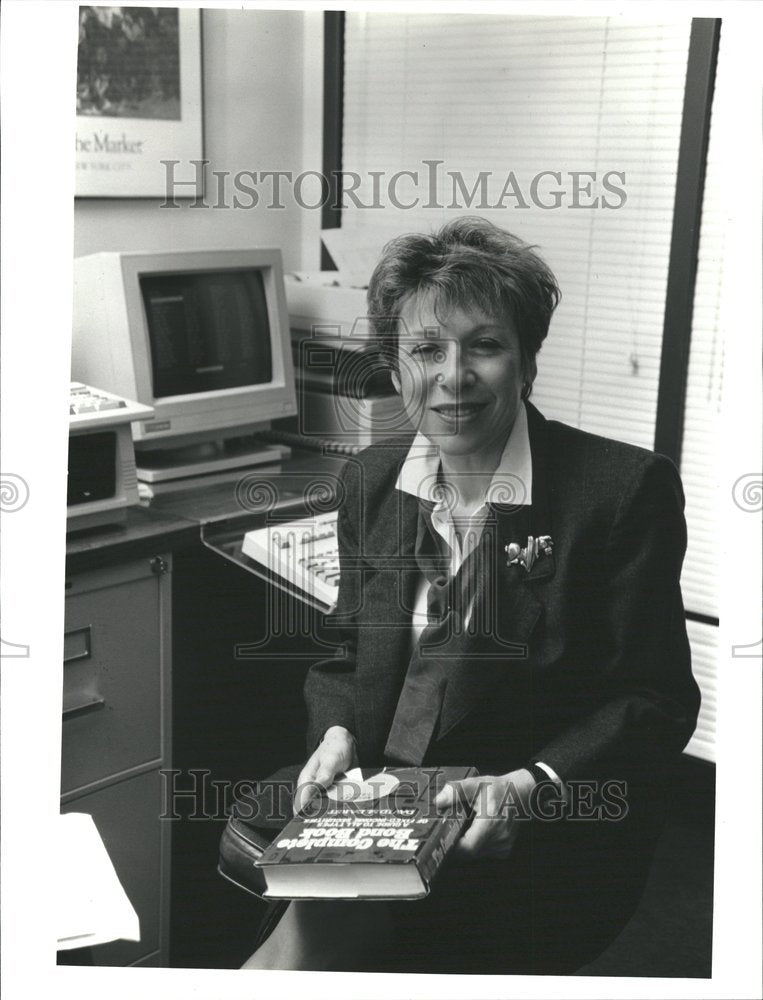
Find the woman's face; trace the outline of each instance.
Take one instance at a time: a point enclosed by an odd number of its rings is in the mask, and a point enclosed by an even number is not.
[[[454,457],[484,457],[486,461],[497,463],[514,422],[521,400],[523,383],[536,373],[523,371],[519,339],[512,323],[504,319],[496,319],[475,308],[464,310],[455,307],[438,321],[431,296],[410,299],[402,309],[398,347],[399,372],[392,377],[413,426],[438,445],[442,454]]]

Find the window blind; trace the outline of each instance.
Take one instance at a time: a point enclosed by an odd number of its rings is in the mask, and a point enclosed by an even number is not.
[[[401,170],[418,171],[419,183],[406,178],[398,187],[399,200],[420,203],[409,210],[386,203],[383,211],[346,204],[342,225],[367,245],[370,231],[376,233],[379,245],[396,233],[433,229],[458,214],[481,214],[539,247],[558,277],[564,296],[540,356],[534,399],[546,415],[648,448],[653,446],[665,292],[690,21],[630,22],[615,18],[543,17],[488,15],[409,15],[347,12],[345,26],[343,169],[360,175],[365,204],[370,203],[370,171],[382,172],[385,180]],[[434,195],[428,161],[438,161]],[[573,173],[580,173],[576,195]]]
[[[688,610],[713,618],[718,618],[719,602],[716,553],[718,548],[718,456],[724,349],[720,313],[727,214],[724,201],[722,130],[725,117],[731,113],[731,96],[727,88],[728,71],[724,63],[723,39],[721,34],[711,119],[697,267],[685,408],[681,471],[686,497],[688,542],[682,577],[684,603]],[[702,692],[702,707],[696,732],[687,750],[696,756],[715,761],[715,728],[718,696],[717,659],[718,628],[712,625],[689,622],[694,672]]]

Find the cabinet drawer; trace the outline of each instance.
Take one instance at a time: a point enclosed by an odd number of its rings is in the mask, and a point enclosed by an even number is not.
[[[83,812],[92,816],[120,881],[138,915],[140,923],[140,942],[119,940],[92,947],[93,962],[97,965],[116,966],[129,965],[163,947],[162,898],[168,874],[166,869],[169,841],[163,845],[162,838],[169,838],[169,822],[160,819],[162,790],[159,771],[152,771],[122,781],[69,801],[62,808],[62,812]]]
[[[66,600],[63,681],[62,794],[128,769],[162,759],[162,688],[161,665],[163,643],[162,622],[162,578],[153,571],[151,561],[147,559],[74,578]]]

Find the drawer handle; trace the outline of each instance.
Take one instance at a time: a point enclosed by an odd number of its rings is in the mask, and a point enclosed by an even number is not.
[[[88,659],[91,655],[92,650],[91,635],[92,626],[88,625],[83,627],[69,630],[64,632],[64,651],[63,660],[64,664],[83,659]]]
[[[105,707],[105,699],[96,695],[89,695],[78,692],[68,697],[64,696],[64,702],[62,714],[63,719],[67,719],[101,709]]]
[[[64,720],[100,709],[105,706],[105,699],[92,691],[97,681],[93,676],[83,677],[81,673],[82,668],[70,667],[71,674],[65,672],[62,716]],[[63,659],[65,667],[70,664],[91,659],[92,653],[92,625],[67,630],[64,635],[64,654]]]

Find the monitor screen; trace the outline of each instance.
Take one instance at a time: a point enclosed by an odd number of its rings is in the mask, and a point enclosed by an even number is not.
[[[269,383],[272,378],[272,358],[270,328],[263,277],[259,271],[224,271],[161,275],[143,275],[139,278],[146,316],[150,345],[153,397],[159,399],[176,395]]]
[[[279,249],[255,247],[246,249],[103,252],[76,258],[71,378],[154,408],[154,417],[133,422],[132,431],[138,450],[170,449],[255,432],[274,419],[296,413],[296,395],[281,257]]]

